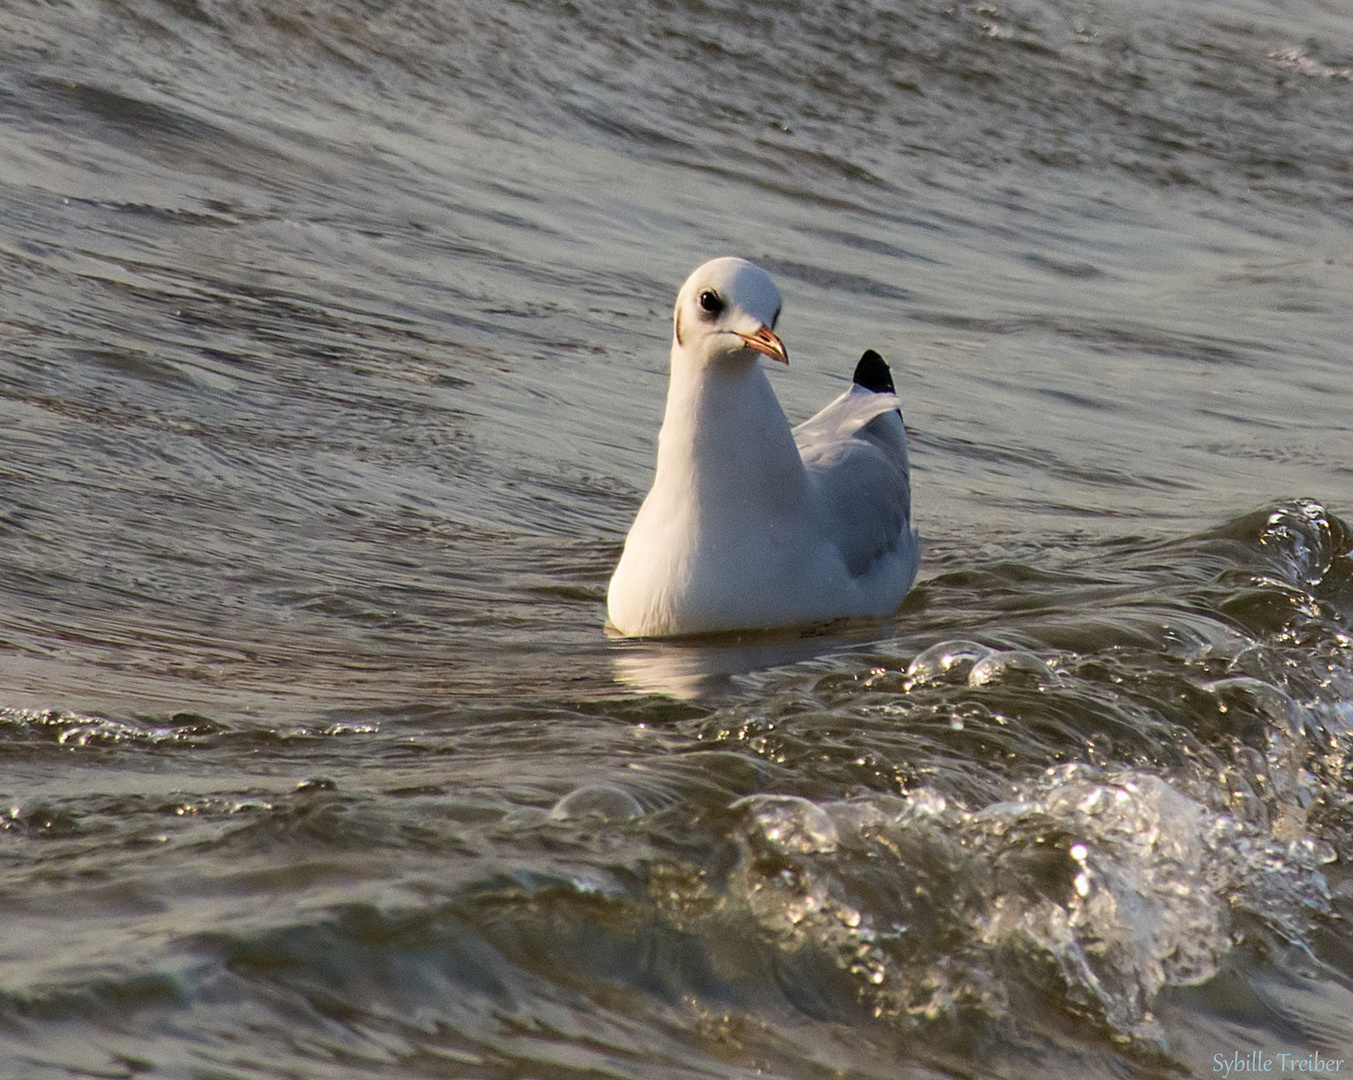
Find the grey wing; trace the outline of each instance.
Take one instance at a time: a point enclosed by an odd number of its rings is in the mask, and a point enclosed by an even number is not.
[[[885,560],[911,553],[917,542],[910,526],[910,480],[905,431],[895,394],[870,392],[857,384],[793,431],[802,458],[818,489],[820,509],[834,522],[837,544],[849,572],[857,577],[869,574]]]

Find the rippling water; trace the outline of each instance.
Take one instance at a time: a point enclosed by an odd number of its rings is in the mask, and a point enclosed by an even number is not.
[[[1347,298],[1353,293],[1353,15],[1340,0],[1016,0],[752,4],[674,0],[621,9],[599,2],[14,0],[0,13],[0,1075],[18,1077],[960,1077],[1244,1075],[1256,1050],[1275,1074],[1353,1071],[1353,565]],[[753,257],[778,279],[793,368],[772,374],[792,420],[837,394],[865,346],[891,360],[912,431],[916,519],[927,546],[918,586],[893,620],[824,632],[656,646],[604,636],[604,585],[651,473],[674,292],[693,266],[719,253]]]

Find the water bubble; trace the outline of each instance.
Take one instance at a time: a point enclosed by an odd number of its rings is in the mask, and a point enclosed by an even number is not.
[[[956,640],[937,643],[917,655],[908,666],[906,673],[906,688],[934,683],[959,683],[966,679],[973,665],[993,653],[991,648],[972,641]]]
[[[1308,500],[1299,500],[1291,504],[1280,506],[1271,513],[1258,539],[1260,545],[1273,551],[1290,584],[1308,588],[1318,585],[1330,568],[1335,554],[1334,531],[1330,524],[1328,511],[1321,504]]]
[[[549,818],[546,811],[537,807],[520,807],[505,814],[496,825],[498,830],[507,833],[518,831],[528,831],[539,827]]]
[[[593,819],[609,824],[631,821],[641,816],[643,812],[642,807],[636,798],[627,791],[611,785],[595,784],[577,788],[559,799],[547,814],[550,821],[572,821],[582,819]]]
[[[753,833],[772,849],[788,854],[812,854],[832,852],[837,848],[839,838],[836,823],[828,812],[808,799],[786,795],[754,795],[739,799],[730,808],[749,814]]]
[[[909,793],[908,800],[911,816],[916,817],[928,817],[937,818],[944,814],[948,807],[948,802],[942,794],[932,788],[919,788]]]
[[[882,828],[891,824],[907,811],[908,805],[907,800],[896,796],[884,795],[870,795],[831,803],[825,808],[842,833],[854,835]]]
[[[969,686],[977,688],[998,683],[1009,685],[1042,688],[1058,682],[1059,678],[1046,662],[1032,653],[1020,650],[1014,650],[989,654],[975,663],[970,670],[967,679]]]

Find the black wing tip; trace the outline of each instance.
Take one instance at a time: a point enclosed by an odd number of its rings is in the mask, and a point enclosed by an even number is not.
[[[874,393],[895,393],[895,388],[889,367],[880,354],[871,348],[864,352],[855,369],[852,379],[855,384]]]

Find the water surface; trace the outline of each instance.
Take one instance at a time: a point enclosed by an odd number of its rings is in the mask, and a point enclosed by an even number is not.
[[[17,2],[0,12],[0,891],[0,1073],[20,1077],[843,1077],[1216,1075],[1218,1055],[1353,1062],[1352,851],[1353,595],[1347,298],[1353,291],[1353,16],[1332,0],[727,3],[351,3]],[[680,646],[621,642],[602,634],[605,584],[651,474],[675,290],[694,266],[720,253],[756,259],[779,281],[792,368],[771,373],[791,420],[837,394],[866,346],[890,359],[912,431],[916,519],[927,546],[917,589],[887,622]]]

